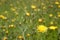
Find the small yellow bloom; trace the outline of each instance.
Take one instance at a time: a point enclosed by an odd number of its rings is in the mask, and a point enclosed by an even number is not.
[[[54,14],[49,14],[49,17],[52,17],[53,15]]]
[[[44,20],[42,19],[37,20],[40,22],[41,22]]]
[[[30,13],[27,12],[26,15],[29,16],[30,16]]]
[[[60,14],[58,14],[58,17],[60,17]]]
[[[4,37],[3,40],[7,40],[7,37]]]
[[[34,9],[37,7],[35,5],[31,5],[31,8]]]
[[[43,25],[41,25],[37,26],[38,33],[39,32],[46,32],[48,28],[47,27]]]
[[[29,35],[31,34],[27,34],[27,37],[31,36]]]
[[[57,26],[50,26],[49,29],[53,30],[57,29]]]
[[[59,4],[58,0],[57,2],[56,0],[55,4]]]
[[[12,24],[8,26],[11,28],[16,27]]]
[[[6,19],[8,18],[2,15],[0,15],[0,18],[5,19]]]
[[[19,40],[20,39],[24,38],[22,36],[18,36]]]

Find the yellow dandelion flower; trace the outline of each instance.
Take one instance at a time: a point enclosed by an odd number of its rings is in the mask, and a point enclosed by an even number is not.
[[[39,32],[46,32],[48,28],[47,27],[43,25],[41,25],[37,26],[38,33]]]
[[[30,13],[27,12],[26,15],[29,16],[30,16]]]
[[[16,27],[12,24],[8,26],[11,28]]]
[[[7,19],[7,17],[2,17],[2,19]]]
[[[49,14],[49,17],[52,17],[53,15],[54,14]]]
[[[50,26],[49,29],[54,30],[58,28],[57,26]]]
[[[18,36],[19,40],[20,39],[24,38],[22,36]]]
[[[56,0],[55,4],[59,4],[58,0],[57,2]]]
[[[4,37],[3,40],[7,40],[7,37]]]
[[[42,22],[44,20],[42,19],[38,19],[39,22]]]
[[[6,19],[8,18],[2,15],[0,15],[0,18],[5,19]]]
[[[31,36],[29,35],[31,34],[27,34],[27,37]]]
[[[35,5],[31,5],[31,8],[34,9],[37,7]]]

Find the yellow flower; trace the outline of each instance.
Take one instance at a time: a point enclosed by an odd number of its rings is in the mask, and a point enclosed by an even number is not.
[[[0,15],[0,18],[5,19],[6,19],[8,18],[2,15]]]
[[[55,4],[59,4],[58,0],[57,2],[56,0]]]
[[[30,16],[30,13],[27,12],[26,15],[29,16]]]
[[[4,37],[3,40],[7,40],[7,37]]]
[[[11,28],[16,27],[12,24],[8,26]]]
[[[43,25],[41,25],[37,26],[38,33],[39,32],[46,32],[48,28],[47,27]]]
[[[37,20],[40,22],[41,22],[44,20],[42,19]]]
[[[20,39],[24,38],[22,36],[18,36],[19,40]]]
[[[57,26],[50,26],[49,29],[53,30],[57,29]]]
[[[52,17],[53,15],[54,14],[49,14],[49,17]]]
[[[37,7],[35,5],[31,5],[31,8],[34,9]]]
[[[59,17],[60,17],[60,14],[56,15]]]
[[[31,34],[27,34],[27,37],[31,36],[29,35]]]

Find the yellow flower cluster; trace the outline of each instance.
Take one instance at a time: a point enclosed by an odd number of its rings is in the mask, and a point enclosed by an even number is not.
[[[31,5],[31,8],[34,9],[37,7],[35,5]]]
[[[60,4],[57,0],[55,3],[56,4]]]
[[[10,27],[8,28],[12,28],[16,27],[12,24],[8,26]]]
[[[58,28],[59,27],[53,26],[47,27],[44,25],[41,25],[37,26],[38,33],[39,32],[47,32],[48,28],[51,30],[54,30]]]

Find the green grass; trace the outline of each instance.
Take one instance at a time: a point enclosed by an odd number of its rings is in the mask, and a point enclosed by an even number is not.
[[[56,29],[58,30],[49,30],[45,33],[39,33],[36,28],[38,25],[46,25],[47,27],[52,26],[50,25],[56,26],[60,28],[60,17],[58,17],[58,11],[60,15],[60,8],[58,7],[60,4],[59,2],[59,4],[55,4],[56,0],[0,0],[0,15],[4,15],[4,16],[8,18],[6,19],[4,19],[0,18],[0,40],[3,40],[5,36],[6,38],[7,36],[7,40],[22,40],[22,39],[18,39],[19,34],[20,35],[24,37],[23,38],[23,40],[58,40],[59,39],[60,40],[60,38],[57,36],[59,36],[59,32],[58,31],[60,30]],[[32,10],[31,5],[35,5],[36,7],[34,10],[33,8]],[[40,22],[37,20],[41,18],[42,19],[44,20],[41,22]],[[9,28],[9,25],[11,25],[12,24],[15,26],[11,28]],[[27,17],[26,12],[30,13],[30,16],[28,16]],[[53,14],[53,16],[51,17],[49,17],[49,14]],[[30,34],[30,36],[28,37],[25,35]],[[53,23],[54,24],[50,24],[51,20]],[[15,20],[13,23],[12,20]],[[60,2],[60,0],[57,1]],[[43,8],[44,6],[45,8],[46,9]],[[5,32],[8,31],[8,33]],[[10,9],[13,8],[12,10]],[[42,4],[43,2],[43,6]],[[54,7],[51,7],[52,6]],[[4,30],[6,31],[3,31]]]

